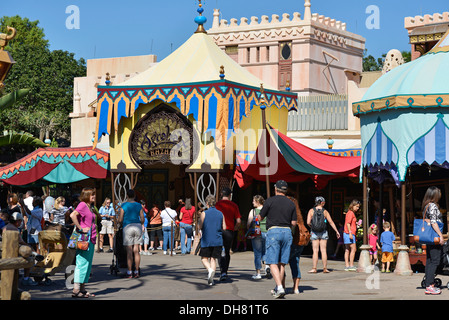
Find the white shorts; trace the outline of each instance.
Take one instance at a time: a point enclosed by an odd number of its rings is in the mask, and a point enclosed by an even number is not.
[[[134,223],[126,226],[123,230],[123,245],[126,246],[134,245],[138,245],[141,243],[142,239],[142,225],[139,223]]]
[[[100,233],[101,234],[112,234],[114,233],[113,222],[110,220],[102,220],[101,223],[102,227]]]

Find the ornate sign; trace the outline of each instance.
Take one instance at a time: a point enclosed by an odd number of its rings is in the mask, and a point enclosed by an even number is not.
[[[162,109],[161,111],[147,115],[137,123],[130,138],[130,147],[131,155],[138,164],[142,166],[158,163],[191,164],[194,158],[194,151],[199,149],[193,147],[197,140],[193,136],[193,130],[188,120],[174,112],[168,112]]]

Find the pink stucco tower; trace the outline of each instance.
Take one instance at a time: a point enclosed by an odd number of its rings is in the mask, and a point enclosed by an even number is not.
[[[311,5],[310,0],[305,0],[303,18],[298,11],[291,14],[285,13],[280,17],[274,13],[270,18],[265,15],[261,17],[241,18],[240,22],[233,17],[229,20],[221,19],[219,9],[214,9],[213,25],[207,32],[214,39],[216,43],[240,64],[266,83],[283,91],[290,84],[290,90],[300,95],[323,94],[347,94],[347,78],[344,71],[362,72],[362,59],[365,46],[365,39],[360,36],[346,30],[346,23],[311,12]]]

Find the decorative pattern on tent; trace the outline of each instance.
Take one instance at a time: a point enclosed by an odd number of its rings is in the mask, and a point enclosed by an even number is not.
[[[394,144],[390,138],[388,138],[382,129],[381,124],[379,123],[374,134],[366,146],[363,153],[362,162],[364,166],[380,166],[387,167],[396,165],[398,161],[398,152],[397,148]]]
[[[112,129],[118,130],[118,125],[122,117],[131,117],[141,103],[145,104],[157,99],[170,103],[175,103],[183,115],[187,116],[192,115],[194,119],[204,123],[205,132],[211,130],[214,137],[213,128],[222,132],[226,130],[232,131],[237,128],[243,117],[247,117],[254,106],[260,104],[260,88],[248,86],[225,80],[219,80],[210,82],[189,84],[122,87],[98,86],[97,129],[96,136],[98,141],[102,135],[111,134]],[[264,89],[267,106],[280,108],[284,107],[289,110],[297,110],[296,93],[274,91]]]
[[[449,131],[448,126],[444,123],[442,113],[437,116],[438,119],[432,129],[413,144],[408,151],[407,156],[408,164],[421,164],[426,163],[430,165],[434,164],[438,165],[442,165],[447,162],[449,151]]]
[[[102,179],[106,178],[109,167],[109,154],[101,150],[90,147],[85,147],[81,148],[40,148],[21,159],[4,167],[0,168],[0,180],[11,185],[26,185],[41,179],[54,183],[70,183],[90,178]]]
[[[342,177],[357,177],[360,166],[361,157],[341,157],[325,154],[309,148],[279,132],[279,131],[269,126],[269,134],[263,133],[255,154],[250,162],[237,156],[238,167],[236,169],[235,177],[240,187],[245,188],[251,183],[252,179],[264,181],[266,177],[266,163],[268,163],[269,179],[272,182],[282,179],[288,182],[299,182],[310,178],[314,180],[318,189],[324,188],[329,180]],[[265,144],[268,145],[269,154],[268,161],[264,160],[265,154]]]

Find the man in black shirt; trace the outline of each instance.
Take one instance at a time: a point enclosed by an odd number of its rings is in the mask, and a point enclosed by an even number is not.
[[[282,284],[284,275],[285,265],[289,262],[290,249],[292,241],[292,235],[291,228],[295,226],[297,221],[296,208],[293,202],[286,197],[288,186],[284,180],[278,180],[275,185],[275,196],[269,198],[265,201],[259,217],[260,221],[266,217],[267,235],[266,245],[267,249],[266,254],[266,263],[270,265],[271,271],[276,284],[273,294],[274,298],[281,298],[286,294]]]

